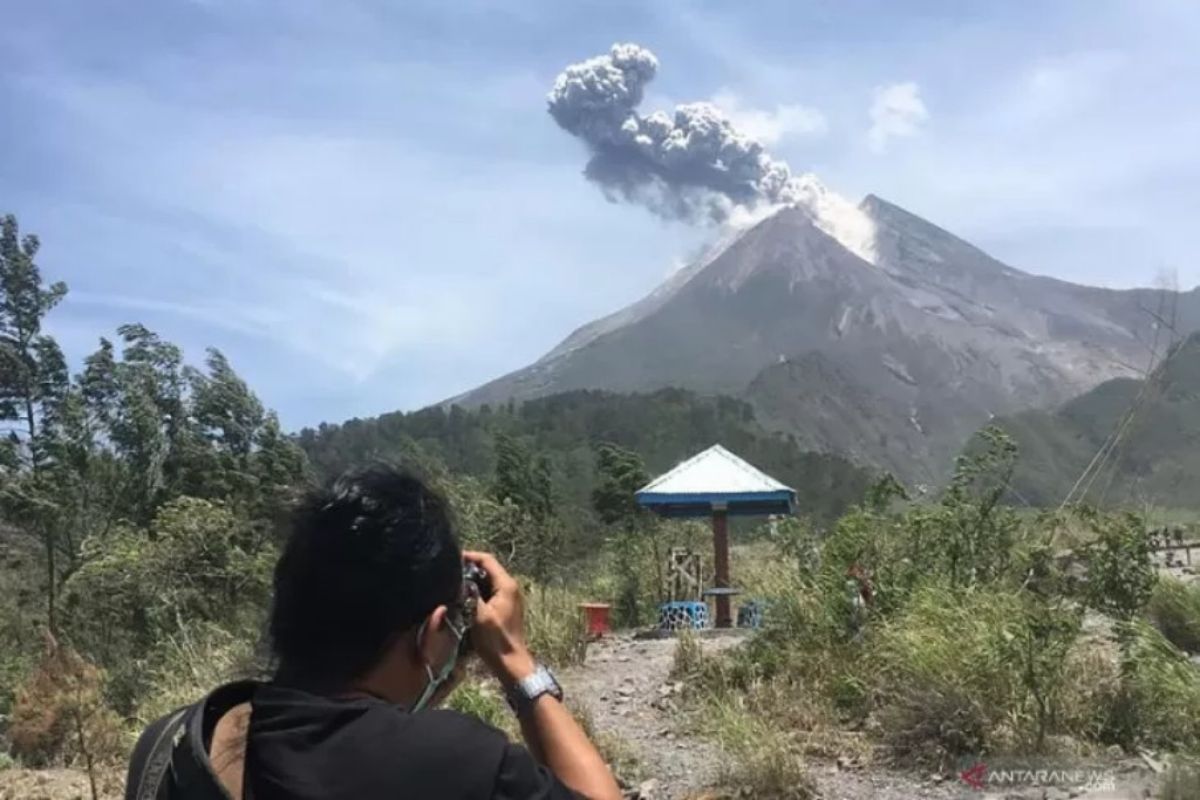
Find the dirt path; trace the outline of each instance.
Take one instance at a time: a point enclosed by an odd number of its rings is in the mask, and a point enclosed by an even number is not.
[[[604,639],[589,646],[585,664],[566,671],[561,677],[565,690],[576,704],[587,709],[597,732],[610,736],[627,746],[652,785],[645,787],[655,800],[671,800],[693,796],[716,782],[724,762],[720,748],[689,731],[680,711],[676,695],[678,686],[669,680],[675,645],[674,639],[636,640],[625,634]],[[707,653],[736,644],[742,637],[704,639],[703,646]]]
[[[719,746],[691,731],[677,699],[678,686],[669,680],[675,645],[674,639],[637,640],[620,634],[590,646],[585,664],[567,670],[559,677],[573,702],[587,709],[597,732],[621,741],[640,764],[646,800],[677,800],[715,796],[704,792],[716,784],[728,759]],[[874,766],[844,770],[832,762],[810,761],[809,768],[823,800],[1141,800],[1152,795],[1153,776],[1138,759],[1123,758],[1099,766],[1114,782],[1114,786],[1089,789],[1075,786],[1021,786],[971,788],[956,775],[930,775]],[[706,654],[737,645],[744,637],[733,635],[700,640]]]

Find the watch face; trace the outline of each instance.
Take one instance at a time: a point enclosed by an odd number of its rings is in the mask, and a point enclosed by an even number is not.
[[[549,693],[561,700],[562,694],[560,686],[551,672],[545,666],[541,666],[522,683],[522,689],[527,698],[531,700],[543,694]]]

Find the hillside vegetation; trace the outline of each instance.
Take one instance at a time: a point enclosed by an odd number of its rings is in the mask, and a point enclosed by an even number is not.
[[[683,459],[718,442],[796,490],[800,510],[826,523],[860,499],[872,479],[871,473],[838,456],[803,450],[793,439],[767,431],[757,422],[753,408],[747,402],[727,397],[708,397],[680,389],[665,389],[643,395],[581,390],[497,408],[433,407],[410,413],[396,413],[301,431],[298,440],[318,473],[329,476],[350,465],[376,459],[435,461],[454,473],[482,477],[492,475],[497,462],[496,436],[508,437],[545,462],[556,500],[566,504],[569,513],[586,513],[596,481],[596,446],[608,442],[640,454],[650,475],[661,473]]]
[[[1193,335],[1176,346],[1147,380],[1117,379],[1107,382],[1051,411],[1033,410],[994,421],[1016,441],[1023,455],[1013,478],[1013,499],[1039,507],[1059,505],[1112,434],[1121,430],[1120,438],[1094,479],[1085,483],[1086,492],[1077,499],[1114,508],[1125,505],[1200,508],[1196,477],[1200,472],[1200,335]]]

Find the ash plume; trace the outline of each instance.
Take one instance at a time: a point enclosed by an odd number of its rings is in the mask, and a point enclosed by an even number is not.
[[[584,173],[611,198],[639,203],[665,218],[716,223],[725,221],[735,209],[796,202],[805,194],[804,181],[793,176],[787,163],[771,158],[761,143],[739,131],[719,108],[705,101],[678,105],[672,117],[660,110],[643,117],[636,110],[643,98],[645,86],[655,77],[659,62],[652,52],[636,44],[614,44],[609,53],[567,67],[556,80],[548,96],[548,111],[561,128],[585,142],[591,154]]]

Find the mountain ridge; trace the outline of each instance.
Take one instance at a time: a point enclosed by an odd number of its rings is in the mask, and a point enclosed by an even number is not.
[[[967,241],[873,194],[853,205],[814,183],[807,204],[783,206],[671,277],[640,301],[574,331],[540,360],[448,401],[468,406],[528,399],[581,388],[636,393],[674,385],[699,392],[744,396],[763,412],[764,423],[831,452],[849,453],[915,481],[936,481],[976,428],[992,416],[1057,405],[1109,379],[1142,373],[1155,322],[1147,310],[1162,302],[1162,291],[1101,289],[1031,274],[1002,263]],[[1200,292],[1177,295],[1181,328],[1193,330],[1200,319]],[[839,396],[841,403],[819,396],[815,386]]]

